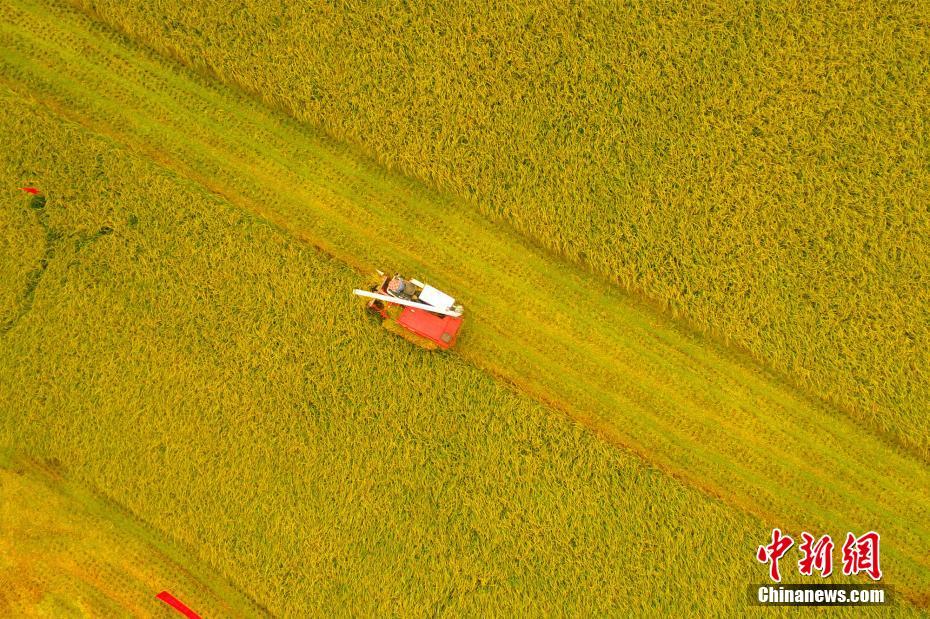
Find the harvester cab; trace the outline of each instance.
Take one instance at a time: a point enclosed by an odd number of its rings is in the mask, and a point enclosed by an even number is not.
[[[427,349],[447,349],[453,346],[463,322],[461,305],[457,305],[454,298],[435,288],[415,279],[407,279],[398,274],[390,276],[378,271],[379,281],[368,290],[354,289],[353,294],[370,299],[367,305],[368,309],[382,318],[382,325],[387,329]]]

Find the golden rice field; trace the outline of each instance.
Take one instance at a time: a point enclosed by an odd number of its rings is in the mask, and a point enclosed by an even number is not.
[[[526,0],[406,3],[214,2],[70,0],[76,5],[150,46],[364,149],[378,161],[457,195],[544,246],[649,299],[699,329],[743,350],[817,397],[824,398],[930,461],[930,211],[930,140],[926,124],[930,114],[930,10],[926,2],[816,2],[728,0],[722,3],[628,2],[539,3]]]
[[[36,213],[26,197],[6,200],[4,242],[18,242],[20,232],[54,230],[54,249],[31,306],[4,336],[1,375],[6,407],[0,439],[34,458],[54,460],[189,552],[186,561],[203,561],[250,595],[217,614],[308,615],[339,609],[356,614],[479,614],[492,607],[505,614],[734,613],[743,607],[746,583],[759,577],[747,557],[768,531],[758,520],[706,497],[518,394],[454,356],[427,355],[409,346],[384,346],[383,334],[359,318],[356,305],[344,302],[344,289],[358,279],[353,272],[200,187],[47,112],[5,95],[7,114],[0,122],[12,150],[1,158],[4,177],[38,171],[57,197]],[[24,551],[17,533],[41,500],[43,519],[28,548],[48,566],[24,582],[18,568],[11,577],[24,609],[36,591],[43,594],[32,612],[83,604],[97,612],[120,604],[148,615],[152,592],[174,586],[192,605],[218,603],[179,567],[120,527],[104,526],[81,513],[100,502],[73,488],[67,497],[1,470],[5,545]],[[67,558],[83,552],[102,554],[87,572],[73,571]],[[4,282],[20,281],[34,253],[4,267]],[[131,580],[119,580],[128,556],[141,563]],[[105,226],[113,231],[84,244]]]
[[[396,174],[302,122],[309,120],[344,140],[381,101],[381,113],[400,114],[394,103],[372,91],[347,103],[323,97],[345,127],[301,99],[306,84],[351,65],[351,50],[304,41],[305,54],[346,52],[341,65],[302,55],[300,77],[290,72],[299,27],[325,39],[340,28],[348,38],[360,12],[322,10],[315,27],[293,15],[241,66],[227,37],[238,31],[241,51],[268,24],[249,7],[211,22],[208,8],[190,5],[159,34],[142,28],[149,10],[173,15],[171,6],[121,8],[97,2],[91,18],[67,3],[12,0],[0,25],[0,173],[8,180],[0,238],[0,445],[16,449],[25,461],[57,460],[68,476],[125,510],[150,532],[135,548],[156,537],[225,580],[232,589],[204,588],[242,614],[469,615],[652,615],[747,613],[746,586],[766,577],[754,554],[773,526],[841,535],[847,530],[882,532],[885,573],[901,601],[881,614],[921,614],[930,599],[930,470],[925,455],[927,422],[919,402],[926,367],[918,352],[868,330],[872,349],[848,333],[805,332],[802,309],[769,303],[753,308],[767,338],[798,350],[760,366],[740,297],[724,308],[705,290],[717,318],[704,320],[681,296],[673,311],[712,331],[733,320],[733,342],[754,354],[745,355],[692,331],[563,258],[579,259],[655,300],[663,296],[622,273],[645,265],[594,248],[619,219],[579,227],[602,208],[621,218],[633,193],[593,206],[598,186],[575,179],[570,210],[555,209],[562,169],[482,194],[526,140],[516,131],[494,160],[448,168],[478,184],[465,189],[440,171],[456,158],[437,150],[391,159],[419,129],[401,114],[397,136],[357,139],[368,152],[442,190]],[[654,283],[687,277],[686,251],[712,251],[727,260],[727,242],[747,252],[727,267],[757,302],[773,290],[804,295],[781,270],[807,269],[797,282],[834,297],[848,292],[827,268],[813,268],[791,243],[836,233],[843,220],[817,221],[817,211],[772,201],[771,235],[788,220],[796,228],[781,250],[740,239],[765,212],[726,211],[744,224],[713,240],[714,214],[696,215],[677,191],[746,190],[735,177],[710,182],[697,169],[685,189],[667,176],[634,240],[615,241],[647,261],[668,234],[678,239],[676,276],[657,268]],[[454,354],[428,354],[384,333],[348,294],[376,266],[416,274],[458,295],[468,308],[468,325]],[[891,274],[864,253],[841,258],[898,293],[850,297],[853,332],[861,310],[893,332],[881,303],[900,303],[901,337],[926,337],[926,263],[904,251],[927,230],[919,209],[888,194],[909,222],[906,232],[858,230],[881,252],[901,241],[903,268]],[[826,340],[845,348],[845,360],[806,378],[784,362],[824,348]],[[676,162],[672,145],[657,160],[631,149],[632,173],[645,188]],[[819,388],[818,379],[843,385],[852,366],[889,379],[840,396]],[[458,152],[464,157],[500,137],[463,121]],[[451,96],[472,114],[482,109],[441,82],[422,92],[424,123],[436,114],[427,97]],[[574,135],[562,143],[562,168],[589,145]],[[49,197],[41,209],[15,187],[39,184]],[[263,65],[260,99],[237,90]],[[419,45],[440,34],[410,18]],[[582,168],[601,181],[614,178],[593,159]],[[473,81],[471,95],[495,91],[495,84]],[[286,80],[296,93],[287,105],[277,96]],[[175,43],[183,23],[197,43]],[[898,187],[907,201],[921,194],[906,183]],[[645,134],[645,118],[620,116]],[[440,133],[421,148],[448,145]],[[470,44],[481,39],[479,30],[459,35]],[[577,77],[601,70],[582,62]],[[527,112],[548,110],[541,102],[527,102]],[[386,18],[371,29],[398,27]],[[759,267],[762,253],[778,263]],[[50,598],[62,599],[60,578]],[[128,38],[97,20],[116,23]],[[428,10],[415,19],[442,19]],[[750,156],[741,171],[754,175]]]
[[[262,612],[248,598],[228,587],[221,579],[198,566],[189,556],[181,557],[177,549],[169,547],[127,515],[61,475],[56,466],[23,460],[8,453],[0,457],[0,613],[4,617],[120,616],[130,613],[134,616],[170,616],[154,594],[165,589],[206,616],[231,616]]]
[[[27,197],[4,199],[4,242],[16,248],[24,232],[43,242],[43,226],[55,231],[53,252],[30,307],[4,336],[0,376],[5,413],[0,421],[0,444],[14,444],[34,458],[53,459],[225,576],[276,616],[308,616],[339,609],[351,614],[478,614],[491,607],[505,614],[665,612],[712,603],[723,613],[740,608],[754,566],[744,559],[766,532],[761,522],[692,490],[502,385],[458,357],[428,355],[410,346],[394,344],[345,297],[357,274],[202,188],[47,111],[4,95],[2,177],[40,173],[52,197],[43,214],[29,210]],[[38,252],[5,265],[2,281],[21,285]],[[79,242],[106,226],[114,231],[86,245]],[[699,565],[718,567],[696,574]]]

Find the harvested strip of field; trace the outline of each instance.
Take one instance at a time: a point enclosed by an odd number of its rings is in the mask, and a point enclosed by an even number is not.
[[[117,37],[88,32],[89,22],[77,16],[18,1],[2,31],[4,83],[25,97],[32,97],[208,186],[243,208],[262,214],[297,237],[319,245],[338,258],[364,269],[380,265],[402,266],[461,296],[471,319],[461,342],[461,356],[568,414],[692,484],[774,524],[791,529],[806,528],[838,535],[846,531],[880,530],[889,580],[913,600],[925,601],[930,588],[930,560],[924,551],[930,544],[930,473],[924,464],[861,429],[843,415],[806,400],[752,366],[680,330],[606,286],[523,243],[520,238],[416,184],[384,174],[377,167],[320,139],[306,128],[219,87],[200,82],[180,69],[142,55]],[[48,188],[67,202],[70,190],[55,184]]]
[[[261,610],[250,600],[207,571],[190,556],[185,556],[155,538],[151,531],[138,526],[131,518],[74,483],[62,478],[57,468],[0,453],[0,614],[7,617],[120,616],[128,612],[135,616],[167,616],[155,595],[166,588],[206,617],[233,617],[259,614]]]
[[[333,3],[309,0],[242,0],[230,11],[227,3],[132,0],[71,0],[133,38],[345,140],[362,146],[380,162],[462,196],[489,216],[506,221],[537,242],[629,288],[750,353],[760,363],[777,370],[930,460],[930,214],[925,207],[930,201],[930,14],[927,2],[740,0],[688,4],[662,1],[542,3],[528,0]]]

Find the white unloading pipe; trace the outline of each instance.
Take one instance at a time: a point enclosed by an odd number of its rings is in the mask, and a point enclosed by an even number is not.
[[[358,289],[354,289],[352,293],[358,296],[381,300],[387,302],[399,305],[421,309],[434,313],[454,317],[460,317],[463,312],[452,310],[443,310],[427,304],[415,302],[386,295]]]

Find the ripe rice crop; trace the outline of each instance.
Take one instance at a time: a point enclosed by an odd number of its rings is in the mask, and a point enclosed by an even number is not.
[[[393,174],[243,96],[139,50],[132,43],[56,4],[16,0],[0,30],[0,81],[5,87],[3,175],[17,183],[40,180],[50,199],[39,213],[19,194],[7,204],[3,241],[11,250],[0,271],[11,276],[0,369],[3,403],[0,443],[22,446],[31,456],[60,458],[66,467],[193,551],[279,614],[303,614],[341,607],[360,613],[467,612],[680,613],[683,597],[724,614],[735,609],[758,567],[751,558],[768,525],[839,533],[873,526],[885,535],[884,568],[906,597],[921,602],[928,586],[926,465],[875,438],[834,410],[809,401],[749,363],[687,332],[453,200]],[[467,327],[455,355],[430,355],[387,336],[347,293],[374,267],[402,268],[457,294],[467,306]],[[724,566],[705,583],[692,580],[696,565]],[[551,408],[566,413],[605,439],[569,424]],[[648,468],[616,444],[631,448],[664,471]],[[704,490],[695,493],[666,472]]]
[[[73,4],[153,47],[363,148],[381,162],[463,197],[487,215],[507,222],[529,238],[650,299],[700,329],[710,331],[820,397],[824,397],[930,461],[930,362],[930,166],[926,119],[930,117],[930,33],[925,2],[822,2],[626,3],[446,2],[408,3],[241,2],[232,10],[223,2],[72,0]]]
[[[0,172],[5,179],[39,172],[50,195],[45,218],[60,238],[30,307],[0,340],[0,445],[15,446],[32,458],[52,459],[231,580],[276,616],[320,615],[336,609],[363,615],[479,614],[489,607],[508,614],[672,612],[676,599],[731,610],[741,603],[754,566],[743,558],[766,533],[760,522],[703,496],[498,383],[459,358],[429,354],[390,337],[346,294],[358,280],[356,273],[204,190],[93,134],[4,94]],[[27,199],[3,200],[4,240],[12,246],[28,235],[43,236],[35,212],[18,222]],[[114,232],[82,246],[77,241],[106,225]],[[725,599],[696,598],[693,594],[729,586]],[[23,277],[3,280],[3,289],[23,290]],[[21,500],[11,501],[3,484],[3,507],[15,511]],[[692,572],[695,565],[720,565],[701,576]],[[730,535],[728,545],[714,543],[723,529]]]
[[[154,594],[166,589],[202,615],[231,617],[262,612],[248,598],[228,587],[223,581],[165,543],[117,508],[63,477],[55,464],[41,464],[0,453],[0,615],[7,617],[118,616],[129,613],[135,616],[157,616],[165,610]]]

